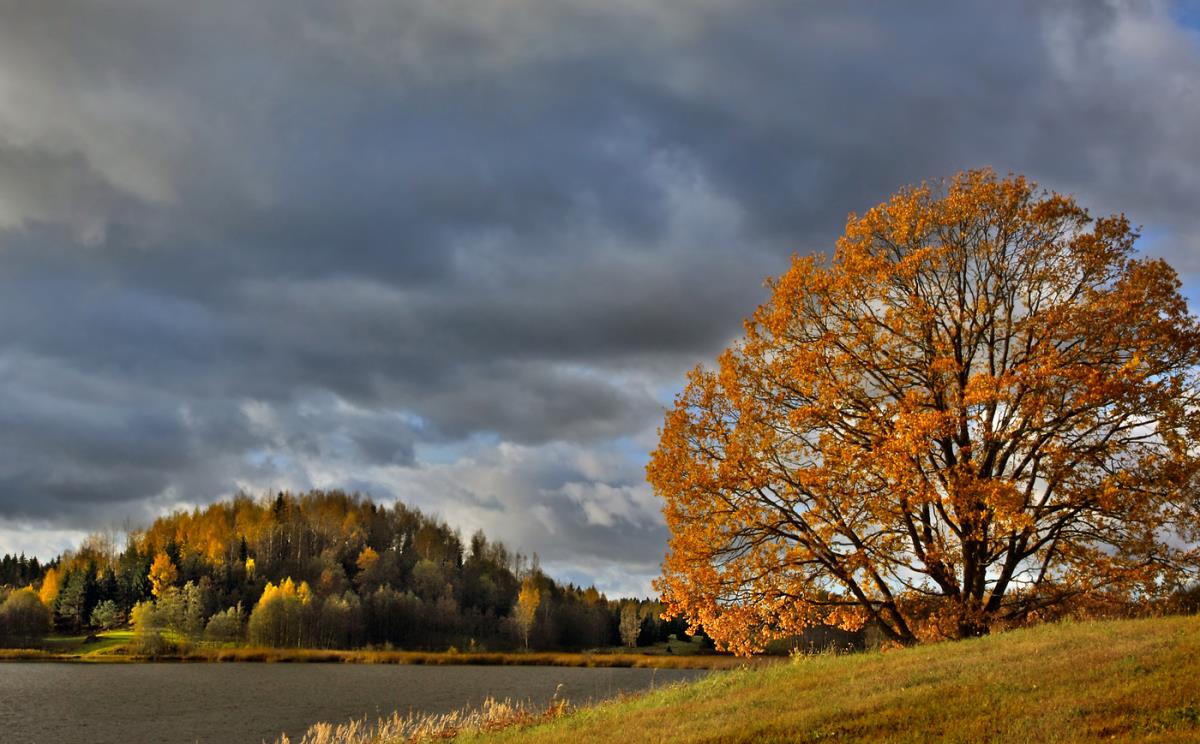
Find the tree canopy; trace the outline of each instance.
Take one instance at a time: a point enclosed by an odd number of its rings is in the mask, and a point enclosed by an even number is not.
[[[794,257],[788,273],[767,283],[772,295],[745,324],[745,336],[720,355],[716,369],[696,368],[669,412],[646,473],[664,502],[671,543],[658,586],[668,606],[728,648],[747,653],[771,639],[820,622],[856,628],[869,621],[895,642],[910,643],[925,637],[961,637],[1095,601],[1146,601],[1173,588],[1197,570],[1197,380],[1200,328],[1186,306],[1176,274],[1165,262],[1136,255],[1138,232],[1123,215],[1094,218],[1071,197],[1040,190],[1024,178],[981,170],[903,190],[861,216],[851,214],[833,256]]]
[[[532,560],[477,531],[467,539],[449,525],[401,503],[386,506],[341,491],[313,491],[301,494],[281,493],[252,498],[244,494],[206,507],[162,516],[145,529],[131,533],[122,552],[113,537],[98,534],[46,564],[20,556],[0,556],[0,607],[12,598],[10,611],[0,610],[0,642],[24,642],[37,634],[11,630],[21,624],[5,620],[33,596],[58,631],[76,633],[86,629],[134,624],[136,649],[147,654],[163,653],[172,642],[252,643],[276,646],[329,647],[396,646],[405,648],[576,649],[619,644],[619,614],[624,602],[609,599],[595,588],[559,583],[541,571],[535,555]],[[643,642],[652,643],[685,632],[683,622],[661,620],[662,605],[644,600]]]

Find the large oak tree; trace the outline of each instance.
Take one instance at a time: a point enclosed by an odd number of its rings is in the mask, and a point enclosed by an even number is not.
[[[664,506],[672,537],[659,587],[670,611],[703,628],[721,645],[743,653],[817,622],[855,627],[871,621],[894,642],[975,634],[1102,598],[1144,602],[1171,589],[1197,570],[1197,390],[1200,328],[1181,297],[1176,273],[1163,261],[1136,256],[1137,232],[1122,215],[1094,219],[1070,197],[1039,190],[1022,177],[1000,178],[987,169],[904,190],[862,216],[851,215],[833,257],[795,257],[788,273],[767,283],[772,295],[746,323],[745,336],[720,356],[716,370],[696,368],[668,414],[647,473]]]

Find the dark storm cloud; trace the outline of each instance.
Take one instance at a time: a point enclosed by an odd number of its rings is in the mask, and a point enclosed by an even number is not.
[[[1098,212],[1123,210],[1148,228],[1147,249],[1198,273],[1200,64],[1196,33],[1177,25],[1171,6],[1150,3],[952,4],[530,0],[484,3],[455,0],[165,4],[127,2],[0,3],[0,519],[80,529],[110,506],[135,517],[249,488],[341,485],[410,498],[465,520],[484,513],[502,534],[568,567],[572,551],[609,557],[642,578],[662,551],[662,529],[632,453],[603,470],[553,465],[635,440],[643,448],[683,370],[724,347],[762,296],[761,278],[784,270],[789,253],[828,249],[850,210],[863,210],[904,184],[980,165],[1027,173],[1049,187],[1073,192]],[[505,498],[487,492],[488,478],[506,478]],[[445,462],[422,462],[421,448],[437,448]]]

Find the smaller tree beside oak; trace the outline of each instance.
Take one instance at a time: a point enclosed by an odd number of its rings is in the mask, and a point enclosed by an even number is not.
[[[999,178],[987,169],[904,190],[860,217],[851,214],[833,257],[795,257],[788,273],[767,283],[772,295],[745,324],[745,337],[721,354],[716,370],[696,368],[666,419],[646,473],[664,503],[671,538],[659,588],[669,609],[734,652],[749,653],[770,640],[822,622],[855,629],[870,621],[891,641],[908,644],[926,637],[962,637],[1090,602],[1151,600],[1197,574],[1200,527],[1197,481],[1199,325],[1187,308],[1176,274],[1164,261],[1135,255],[1137,232],[1123,216],[1093,218],[1070,197],[1041,191],[1021,177]]]

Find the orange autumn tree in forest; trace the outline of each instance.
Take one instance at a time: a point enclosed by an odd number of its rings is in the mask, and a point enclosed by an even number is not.
[[[821,622],[854,629],[870,621],[895,643],[976,634],[1100,598],[1142,602],[1174,588],[1197,570],[1197,411],[1200,328],[1189,314],[1175,273],[1165,262],[1135,256],[1137,233],[1123,215],[1094,219],[1070,197],[1041,191],[1021,177],[999,178],[987,169],[908,189],[861,216],[851,215],[833,257],[795,257],[788,273],[767,283],[773,295],[746,323],[745,336],[720,356],[716,370],[696,368],[668,415],[646,473],[664,503],[671,539],[658,588],[669,608],[734,652],[749,653],[770,640]]]
[[[158,552],[149,570],[148,578],[151,583],[153,595],[157,598],[163,596],[164,592],[174,584],[178,577],[178,573],[176,567],[168,555],[164,552]]]

